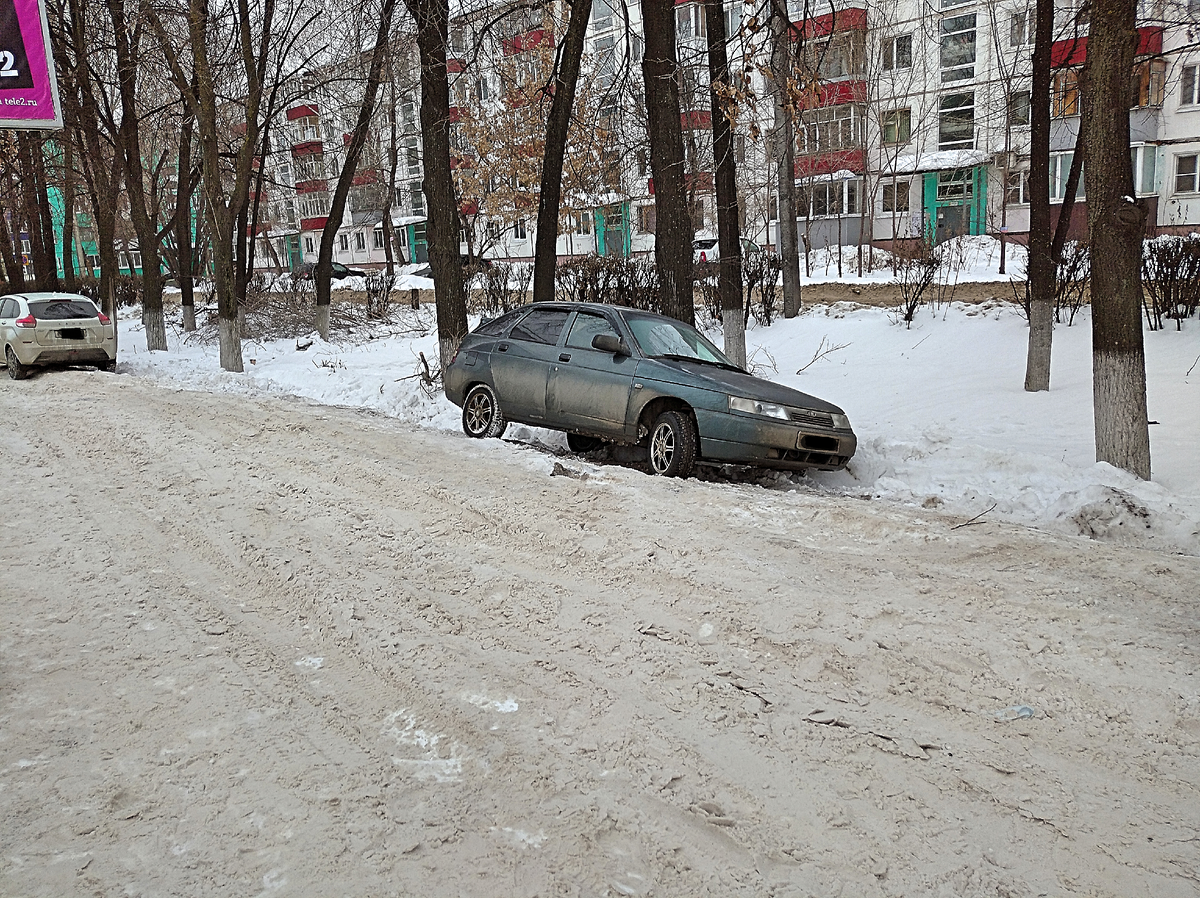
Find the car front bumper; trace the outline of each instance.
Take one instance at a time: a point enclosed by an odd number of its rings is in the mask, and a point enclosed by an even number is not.
[[[787,470],[809,469],[834,470],[844,468],[857,449],[857,439],[851,431],[799,426],[787,422],[701,409],[696,409],[696,416],[700,437],[702,459],[729,463],[743,463]]]

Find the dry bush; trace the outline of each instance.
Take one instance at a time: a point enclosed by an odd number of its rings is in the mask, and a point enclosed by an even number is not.
[[[1182,320],[1195,314],[1200,306],[1200,237],[1194,234],[1187,237],[1159,237],[1144,244],[1142,260],[1142,276],[1144,307],[1151,330],[1162,329],[1164,318],[1175,320],[1179,331],[1182,327]]]

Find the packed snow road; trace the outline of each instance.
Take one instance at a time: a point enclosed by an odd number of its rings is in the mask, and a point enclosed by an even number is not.
[[[563,458],[566,476],[551,476],[556,458],[516,445],[421,430],[351,410],[167,389],[131,377],[67,370],[0,387],[3,531],[0,540],[0,895],[484,896],[1195,896],[1200,890],[1200,679],[1197,668],[1200,559],[1118,547],[810,491],[652,478],[633,470]]]

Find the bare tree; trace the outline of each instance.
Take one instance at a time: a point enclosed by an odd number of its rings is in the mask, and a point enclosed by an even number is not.
[[[592,9],[592,0],[573,0],[565,36],[556,66],[542,165],[533,278],[533,301],[551,301],[554,295],[554,277],[563,167],[570,122],[580,71],[585,36]]]
[[[742,253],[737,184],[731,125],[726,104],[732,100],[724,9],[722,0],[706,0],[705,5],[713,144],[719,259],[718,289],[721,299],[725,352],[734,363],[744,368],[746,363],[745,319],[742,287]]]
[[[459,259],[459,211],[455,193],[450,157],[450,107],[447,50],[449,15],[448,0],[404,0],[416,24],[420,64],[422,145],[424,170],[424,192],[428,209],[427,224],[430,263],[435,282],[435,294],[441,364],[446,366],[468,331],[462,268]]]
[[[801,306],[801,292],[799,270],[799,240],[796,222],[794,103],[794,59],[791,44],[794,31],[784,0],[771,0],[772,85],[775,108],[774,154],[778,161],[777,177],[779,249],[782,264],[784,317],[789,318],[798,316]]]
[[[357,170],[358,162],[368,138],[377,98],[384,71],[384,63],[388,49],[388,38],[397,0],[383,0],[364,88],[355,126],[345,150],[342,167],[332,199],[330,211],[323,229],[315,272],[317,329],[322,338],[328,339],[331,268],[334,240],[344,214],[347,198]]]

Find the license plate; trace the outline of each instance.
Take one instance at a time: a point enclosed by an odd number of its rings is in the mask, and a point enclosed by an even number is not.
[[[85,331],[81,328],[66,328],[56,331],[56,335],[61,339],[74,340],[81,340],[85,339]]]

